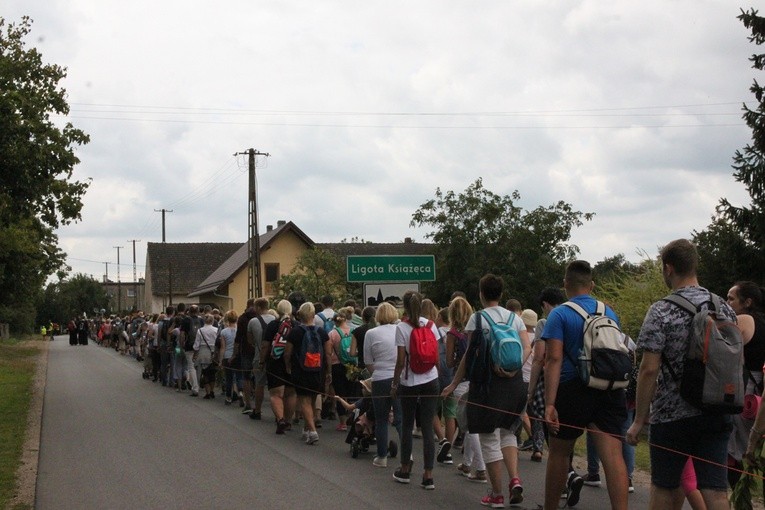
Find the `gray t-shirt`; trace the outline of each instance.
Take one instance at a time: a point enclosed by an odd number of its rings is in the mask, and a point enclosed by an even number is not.
[[[689,312],[672,303],[661,300],[651,306],[642,324],[637,343],[637,350],[659,354],[663,354],[664,359],[659,371],[656,393],[652,402],[650,419],[651,423],[666,423],[702,414],[700,410],[685,401],[680,395],[679,382],[682,378],[685,355],[688,347],[688,338],[692,317]],[[698,306],[710,301],[710,292],[702,287],[693,286],[680,289],[676,292]],[[736,322],[735,312],[726,304],[722,304],[721,314],[727,320]],[[669,364],[678,380],[674,381],[664,362]]]
[[[249,321],[247,334],[248,336],[248,340],[252,341],[255,351],[253,363],[257,365],[260,360],[260,349],[263,336],[264,330],[258,317],[254,317]],[[267,313],[259,316],[266,325],[275,319],[273,315]]]

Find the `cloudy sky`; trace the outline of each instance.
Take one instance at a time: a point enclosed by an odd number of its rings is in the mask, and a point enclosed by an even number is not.
[[[318,243],[358,237],[374,242],[425,241],[427,230],[408,227],[413,211],[440,189],[462,191],[479,176],[494,193],[521,192],[521,205],[528,209],[562,200],[597,216],[573,234],[583,257],[594,262],[618,253],[638,261],[638,249],[654,254],[658,246],[706,227],[720,196],[741,204],[748,199],[742,185],[733,181],[730,165],[733,152],[747,143],[751,135],[741,118],[741,104],[754,101],[748,89],[756,75],[747,58],[756,50],[738,19],[739,4],[725,0],[503,1],[185,1],[5,0],[0,15],[13,22],[28,14],[35,21],[28,44],[38,47],[46,61],[66,65],[71,122],[91,135],[91,143],[78,150],[77,179],[92,178],[80,222],[57,231],[73,271],[101,277],[107,261],[111,279],[116,277],[117,246],[121,246],[121,280],[132,280],[132,246],[127,240],[136,239],[138,277],[143,276],[146,242],[161,242],[161,208],[167,209],[168,242],[245,242],[247,234],[247,159],[232,155],[252,147],[272,155],[258,160],[260,227],[291,219]]]

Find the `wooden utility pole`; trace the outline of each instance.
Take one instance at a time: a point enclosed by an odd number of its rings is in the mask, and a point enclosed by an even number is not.
[[[172,269],[172,265],[168,259],[168,295],[169,305],[172,305],[172,277],[171,273]],[[173,213],[173,210],[167,210],[163,208],[159,210],[153,210],[156,212],[162,212],[162,244],[166,243],[166,239],[165,216],[167,212]]]
[[[248,182],[248,208],[249,212],[248,217],[248,298],[258,297],[262,297],[262,289],[261,284],[259,232],[258,225],[257,200],[256,167],[256,156],[265,156],[269,158],[270,154],[257,151],[251,148],[246,151],[235,155],[248,154],[249,173]]]
[[[138,310],[138,300],[137,283],[136,260],[136,243],[141,241],[134,239],[126,241],[132,243],[133,265],[133,282],[134,298],[134,302],[133,306],[136,311]]]
[[[162,214],[162,242],[165,243],[166,241],[165,214],[168,212],[172,213],[174,211],[172,210],[167,210],[163,208],[164,209],[156,210],[153,211],[157,212],[161,212]]]
[[[125,248],[121,246],[116,246],[114,247],[117,251],[117,285],[118,295],[117,316],[121,316],[122,311],[121,304],[121,290],[120,267],[120,249]]]

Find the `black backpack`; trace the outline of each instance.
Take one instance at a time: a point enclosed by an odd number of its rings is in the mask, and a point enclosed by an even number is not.
[[[189,351],[193,350],[193,348],[197,334],[198,329],[203,326],[199,323],[201,322],[201,318],[197,316],[189,316],[191,324],[189,331],[184,343],[184,350]]]

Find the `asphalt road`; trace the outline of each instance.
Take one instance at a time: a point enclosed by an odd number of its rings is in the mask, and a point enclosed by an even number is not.
[[[131,358],[93,344],[71,348],[66,337],[60,336],[51,344],[44,402],[36,503],[36,509],[137,509],[262,508],[275,509],[291,507],[375,509],[480,508],[479,500],[487,492],[487,485],[472,483],[459,476],[453,466],[438,465],[434,471],[435,491],[421,490],[421,442],[415,438],[413,481],[407,486],[393,482],[394,458],[387,469],[373,468],[371,452],[352,459],[342,433],[334,431],[334,426],[320,430],[320,442],[313,447],[301,443],[298,430],[277,437],[269,408],[264,410],[263,421],[253,421],[242,415],[238,406],[224,406],[222,399],[204,400],[187,396],[141,378],[142,365]],[[544,463],[532,463],[524,452],[520,464],[526,499],[518,508],[536,509],[543,502]],[[606,489],[584,487],[578,509],[609,508]],[[632,508],[647,507],[648,489],[639,486],[629,499]],[[461,454],[454,452],[456,466]]]

